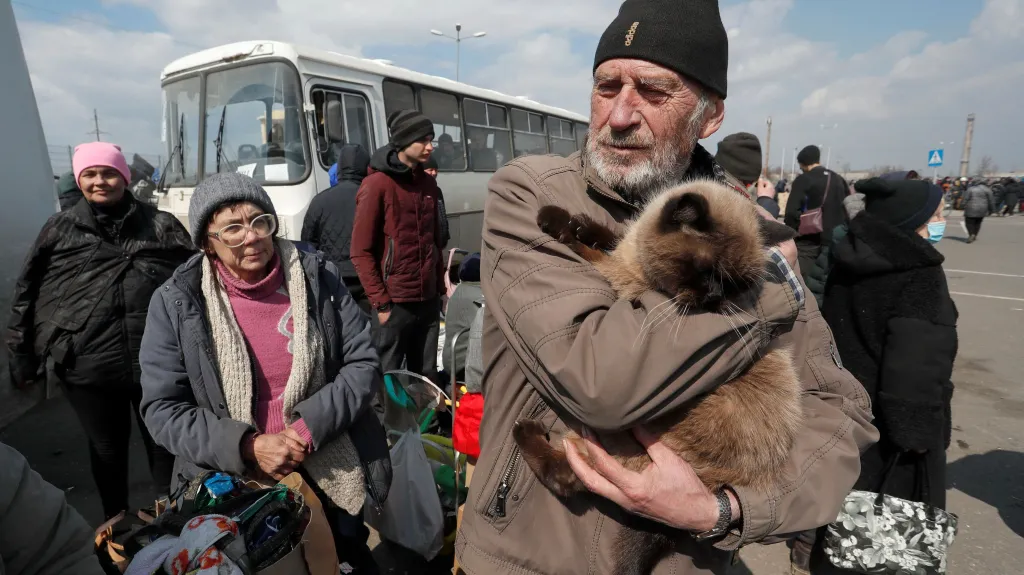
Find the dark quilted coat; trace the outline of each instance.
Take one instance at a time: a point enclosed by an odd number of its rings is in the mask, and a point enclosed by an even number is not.
[[[366,176],[370,160],[369,152],[358,144],[347,144],[340,149],[338,164],[339,179],[337,184],[319,194],[312,200],[305,216],[301,236],[301,241],[308,242],[323,253],[326,259],[336,265],[345,284],[354,295],[356,291],[360,292],[358,275],[350,257],[352,234],[356,208],[356,196],[362,182]]]
[[[439,297],[443,291],[442,233],[438,205],[440,190],[434,178],[427,174],[420,165],[411,169],[399,160],[397,151],[390,147],[383,147],[373,154],[368,172],[357,194],[355,219],[351,247],[351,258],[371,304],[376,308],[392,302],[420,302]]]
[[[822,313],[832,330],[843,364],[862,384],[871,397],[875,423],[880,433],[880,441],[862,454],[862,471],[855,488],[873,491],[879,490],[886,467],[896,454],[904,452],[885,493],[942,506],[945,502],[945,450],[950,441],[951,426],[952,368],[958,347],[956,324],[959,315],[950,296],[942,266],[943,257],[926,239],[904,232],[864,211],[850,222],[847,235],[834,245],[834,266],[829,276]],[[927,478],[930,489],[927,498],[918,487]]]
[[[68,384],[93,385],[138,385],[140,377],[138,356],[151,296],[158,287],[169,278],[177,267],[195,253],[187,230],[174,216],[145,203],[136,201],[128,193],[126,214],[113,218],[95,211],[88,201],[80,201],[71,208],[53,215],[43,227],[27,258],[15,289],[6,338],[12,382],[19,386],[34,378],[48,355],[54,359],[56,373]]]

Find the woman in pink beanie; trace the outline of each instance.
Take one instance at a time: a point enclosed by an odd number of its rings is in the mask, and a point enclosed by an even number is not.
[[[125,189],[131,182],[130,169],[119,146],[104,142],[92,142],[76,146],[72,162],[74,177],[88,202],[98,205],[109,206],[120,203],[124,196]]]
[[[51,217],[40,232],[17,283],[6,338],[12,382],[22,389],[42,381],[48,358],[54,361],[54,371],[88,438],[92,470],[106,518],[128,508],[128,457],[132,412],[138,418],[141,399],[139,348],[152,295],[194,251],[188,232],[174,216],[135,199],[127,188],[132,175],[119,147],[102,141],[77,146],[73,159],[73,174],[85,200]],[[140,420],[140,427],[157,493],[167,493],[174,457],[155,444]]]

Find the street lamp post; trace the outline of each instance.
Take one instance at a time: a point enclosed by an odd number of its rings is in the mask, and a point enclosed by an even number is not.
[[[955,142],[954,141],[944,142],[940,141],[939,144],[940,149],[944,149],[944,146],[948,145],[951,146],[955,144]],[[937,180],[937,172],[938,168],[936,167],[934,168],[933,169],[933,182]]]
[[[435,29],[430,30],[430,33],[434,35],[454,40],[456,43],[456,81],[459,81],[460,55],[460,48],[462,39],[461,34],[462,25],[457,23],[455,26],[456,32],[456,36],[451,36]],[[473,34],[465,39],[479,38],[485,36],[486,32],[482,31]]]
[[[839,124],[834,124],[830,126],[829,125],[821,124],[820,127],[822,130],[837,129]],[[831,145],[829,145],[828,148],[827,158],[826,165],[826,169],[830,169]]]

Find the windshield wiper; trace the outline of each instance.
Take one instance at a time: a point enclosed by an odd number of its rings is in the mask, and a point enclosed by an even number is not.
[[[161,170],[160,177],[157,187],[156,193],[165,193],[164,187],[167,173],[177,153],[180,164],[182,175],[184,175],[184,152],[183,148],[184,132],[184,123],[185,117],[183,112],[180,116],[178,135],[176,146],[171,151],[168,161]]]
[[[221,164],[222,158],[226,160],[228,159],[224,156],[223,147],[223,139],[225,124],[227,106],[225,105],[222,110],[217,136],[215,143],[217,155],[216,162],[216,173],[220,173],[221,169]]]

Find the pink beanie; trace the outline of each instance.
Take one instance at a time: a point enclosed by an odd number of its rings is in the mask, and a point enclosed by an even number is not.
[[[86,169],[98,166],[110,167],[116,169],[123,177],[126,185],[131,184],[131,172],[119,146],[104,142],[91,142],[77,146],[74,152],[72,164],[75,180],[78,184],[80,175]]]

